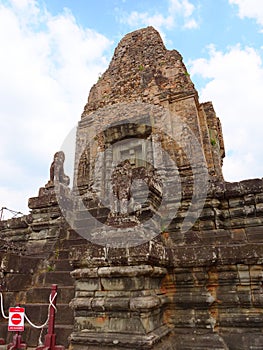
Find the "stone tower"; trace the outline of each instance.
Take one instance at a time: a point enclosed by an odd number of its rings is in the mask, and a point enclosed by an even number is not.
[[[249,272],[256,271],[256,280],[261,273],[260,260],[252,258],[259,247],[251,246],[246,235],[254,232],[252,226],[262,224],[262,216],[256,208],[256,201],[261,201],[262,180],[235,184],[224,183],[222,165],[225,154],[221,126],[211,103],[199,103],[198,96],[180,54],[166,49],[157,31],[152,26],[128,34],[121,40],[115,51],[109,67],[92,88],[78,126],[75,163],[74,194],[75,211],[69,215],[75,230],[91,242],[86,246],[72,250],[72,263],[76,268],[73,275],[76,280],[76,294],[71,306],[75,311],[75,329],[70,339],[74,350],[96,349],[229,349],[234,349],[235,337],[242,333],[243,348],[253,341],[242,321],[246,314],[248,318],[259,317],[262,323],[262,309],[256,311],[250,295],[259,287],[254,277],[248,282]],[[253,215],[248,213],[251,203]],[[228,308],[236,311],[229,315]],[[246,289],[246,283],[253,284]],[[249,298],[248,305],[243,298]]]
[[[148,223],[147,235],[145,231],[140,233],[146,240],[157,234],[173,220],[175,211],[171,206],[178,207],[183,192],[194,198],[196,203],[189,201],[188,205],[192,216],[198,216],[207,192],[209,181],[223,181],[222,164],[225,153],[220,121],[216,116],[211,103],[199,104],[197,93],[179,53],[175,50],[167,51],[158,33],[152,26],[126,35],[121,41],[115,51],[109,67],[92,88],[78,127],[75,163],[74,187],[78,203],[84,211],[91,204],[94,209],[94,200],[100,209],[96,218],[104,226],[127,226],[145,221],[151,214],[155,218]],[[99,243],[96,221],[95,232],[89,232],[87,238],[92,240],[92,234],[96,237],[96,243],[111,244],[113,239],[113,230],[107,235],[111,243],[105,240],[105,236]],[[127,216],[127,220],[121,220],[113,214],[119,213],[123,214],[134,213]],[[120,165],[127,160],[125,169]],[[196,219],[191,218],[190,227]],[[117,234],[115,240],[121,239]]]
[[[47,305],[42,305],[51,283],[59,283],[57,340],[71,350],[142,350],[146,349],[159,350],[233,350],[262,349],[263,339],[263,269],[262,265],[263,247],[263,179],[254,179],[231,183],[225,182],[222,173],[222,164],[225,153],[221,126],[211,102],[199,103],[198,96],[180,54],[174,50],[170,51],[165,48],[158,32],[152,26],[126,35],[118,45],[108,68],[92,88],[77,129],[76,145],[69,151],[75,153],[73,188],[68,188],[69,178],[64,172],[63,165],[68,148],[56,153],[50,171],[50,179],[46,185],[40,188],[38,196],[29,199],[30,215],[0,223],[1,284],[7,288],[6,298],[24,306],[43,322]],[[39,333],[28,328],[26,335],[27,343],[35,347]]]
[[[180,54],[175,50],[169,51],[165,47],[158,32],[151,26],[128,34],[121,40],[115,51],[109,67],[92,88],[79,125],[80,134],[91,126],[96,128],[102,121],[104,128],[121,119],[117,112],[101,120],[99,116],[95,118],[94,112],[100,109],[125,103],[127,105],[134,103],[149,104],[153,106],[160,106],[170,114],[170,119],[165,122],[171,124],[166,127],[166,131],[171,133],[183,143],[184,129],[180,130],[180,126],[176,124],[179,118],[185,128],[189,127],[201,145],[209,175],[222,179],[222,161],[225,155],[223,139],[220,121],[216,116],[211,103],[200,104],[198,100],[198,94],[194,87]],[[156,117],[150,124],[157,129],[164,120],[160,120]],[[178,159],[178,163],[182,166],[183,160]],[[184,140],[187,146],[189,140]],[[129,112],[125,116],[128,118]]]

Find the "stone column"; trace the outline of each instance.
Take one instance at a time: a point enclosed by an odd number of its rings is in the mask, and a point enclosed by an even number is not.
[[[131,350],[138,349],[152,349],[154,345],[164,336],[169,332],[168,325],[164,323],[163,316],[164,306],[166,303],[166,297],[164,293],[161,289],[161,283],[163,278],[167,273],[166,268],[148,265],[147,264],[138,266],[112,266],[92,267],[88,268],[79,266],[72,274],[75,279],[75,297],[71,303],[75,313],[75,320],[74,329],[71,339],[71,349],[78,350],[91,350],[104,349],[114,350],[126,348]]]

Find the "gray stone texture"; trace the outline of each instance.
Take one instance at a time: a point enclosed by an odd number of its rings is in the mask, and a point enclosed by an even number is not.
[[[17,303],[25,306],[30,319],[36,323],[42,323],[46,317],[50,287],[53,282],[59,285],[57,321],[56,327],[57,341],[72,350],[118,350],[122,349],[185,350],[232,350],[263,349],[263,179],[252,179],[233,183],[225,182],[222,173],[222,164],[225,152],[220,122],[210,102],[200,104],[197,93],[178,52],[166,50],[158,33],[151,26],[126,35],[116,49],[109,67],[92,88],[79,124],[77,136],[74,184],[72,191],[67,187],[68,180],[61,166],[58,178],[52,176],[45,187],[40,188],[38,196],[29,199],[30,215],[0,222],[0,234],[1,282],[6,310]],[[104,167],[112,163],[114,150],[103,159],[105,149],[124,137],[158,140],[178,168],[169,173],[168,180],[172,185],[176,174],[180,176],[180,195],[175,191],[165,205],[174,214],[167,227],[159,228],[162,215],[158,213],[163,201],[161,184],[154,174],[152,182],[147,172],[132,171],[131,176],[145,180],[149,193],[148,202],[132,212],[132,219],[125,213],[111,213],[110,202],[103,207],[98,198],[109,194],[111,179]],[[193,180],[193,173],[208,174],[204,201],[200,212],[189,229],[182,229],[193,200],[194,186],[204,186]],[[190,130],[201,146],[203,160],[192,165],[189,159],[193,142],[175,122],[177,115]],[[138,244],[131,244],[136,226],[144,225],[147,220],[160,229]],[[86,216],[85,209],[101,224],[112,225],[113,245],[107,246],[101,237],[101,229],[91,228],[90,218]],[[150,150],[146,144],[144,152],[152,159],[157,169],[165,169],[165,161],[156,149]],[[35,346],[40,333],[27,325],[23,338],[31,346]],[[120,119],[135,118],[146,110],[150,113],[146,123],[117,124]],[[164,112],[169,112],[170,120],[166,125],[169,135],[160,134]],[[1,338],[10,339],[5,322],[0,324]],[[127,246],[116,245],[127,233],[132,236]],[[71,222],[64,214],[65,209],[75,210]],[[91,231],[96,240],[91,241],[84,239]],[[94,142],[85,146],[87,132]],[[139,188],[137,196],[143,198],[144,191]],[[84,209],[77,206],[79,199],[84,203]],[[178,136],[182,144],[181,148],[175,141]]]

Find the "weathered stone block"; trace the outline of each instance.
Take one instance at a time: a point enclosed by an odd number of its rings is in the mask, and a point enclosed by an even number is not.
[[[140,277],[133,277],[132,279],[127,277],[117,278],[118,277],[106,278],[101,278],[101,283],[102,287],[106,290],[115,290],[119,291],[124,290],[142,290],[144,287],[145,281],[144,277],[138,276]]]
[[[137,266],[122,266],[106,267],[102,267],[98,269],[98,276],[103,277],[122,277],[120,276],[131,277],[147,275],[151,274],[153,271],[153,269],[151,265],[141,265]]]
[[[141,296],[143,297],[132,298],[130,301],[130,309],[133,311],[142,311],[154,309],[160,306],[161,303],[159,298],[156,296]]]
[[[101,282],[99,278],[88,278],[90,279],[80,280],[82,281],[78,280],[76,281],[75,288],[76,291],[92,291],[101,290]]]
[[[254,227],[246,227],[245,230],[248,240],[248,241],[253,242],[262,242],[263,234],[263,227],[261,224],[260,226]]]
[[[144,330],[140,317],[136,316],[129,318],[110,318],[110,326],[111,332],[122,333],[127,333],[140,334],[144,334]]]
[[[83,331],[95,331],[100,333],[101,332],[108,332],[110,328],[109,325],[110,321],[106,314],[101,314],[96,317],[97,316],[81,317],[75,317],[75,329],[82,332]]]

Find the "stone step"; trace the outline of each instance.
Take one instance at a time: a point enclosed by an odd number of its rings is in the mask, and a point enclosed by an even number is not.
[[[35,303],[44,303],[44,304],[48,303],[50,294],[51,292],[51,287],[47,286],[43,287],[38,287],[28,290],[26,294],[26,303],[32,304]],[[62,287],[58,286],[57,303],[69,303],[72,299],[74,296],[74,287],[72,286],[64,286]]]
[[[66,347],[70,346],[69,345],[69,343],[68,339],[71,334],[73,330],[73,326],[65,325],[56,325],[55,328],[56,340],[56,344],[59,345],[63,345]],[[25,339],[27,343],[29,346],[33,346],[38,345],[38,343],[40,332],[39,330],[32,329],[32,327],[30,327],[30,332],[26,333]],[[44,341],[44,337],[46,333],[47,332],[43,332],[42,342]]]
[[[73,314],[73,310],[70,308],[68,303],[57,303],[57,311],[55,317],[55,331],[57,338],[57,344],[68,345],[68,336],[72,333],[74,320]],[[49,303],[28,303],[20,306],[25,307],[26,314],[29,319],[33,323],[38,326],[43,324],[47,320]],[[22,334],[22,338],[28,345],[32,346],[36,346],[38,343],[38,339],[40,334],[40,330],[34,328],[25,321],[25,330]],[[3,338],[7,344],[11,342],[13,336],[13,332],[8,332],[8,321],[3,319],[0,324],[0,338]],[[67,297],[69,300],[73,294],[74,296],[74,287],[66,289]],[[50,288],[43,288],[37,290],[40,291],[48,297],[50,293]],[[58,298],[58,301],[62,296],[62,292]],[[44,330],[42,334],[46,334],[46,330]],[[7,310],[5,314],[8,314]],[[60,290],[61,292],[64,290]]]
[[[74,225],[74,229],[78,231],[77,232],[81,234],[79,230],[84,228],[88,229],[91,226],[92,222],[91,224],[91,219],[87,218],[83,218],[85,219],[81,219],[75,220]]]
[[[14,292],[19,292],[19,291],[27,289],[28,287],[32,285],[33,281],[33,277],[32,273],[29,273],[25,274],[14,271],[9,272],[5,274],[5,286],[4,286],[6,290]]]
[[[57,259],[69,259],[69,249],[67,249],[63,248],[58,251]]]
[[[26,343],[29,350],[31,346],[34,350],[38,345],[41,331],[40,329],[36,329],[25,323],[25,328],[24,332],[21,332],[22,337],[22,341]],[[73,326],[65,325],[55,325],[56,343],[58,345],[63,345],[67,348],[69,345],[68,339],[73,330]],[[7,332],[7,325],[0,324],[0,337],[5,340],[6,345],[0,345],[0,350],[3,350],[7,348],[7,344],[11,343],[15,332]],[[43,343],[48,329],[45,328],[42,333],[41,339]]]
[[[83,238],[79,235],[79,233],[72,229],[71,229],[68,231],[67,240],[74,240],[79,238]]]
[[[52,265],[55,271],[56,271],[65,272],[63,271],[69,272],[73,270],[73,268],[68,259],[59,259],[54,261],[54,265]]]
[[[94,215],[97,217],[107,217],[109,213],[109,208],[105,207],[101,207],[97,204],[99,203],[93,203],[95,204],[88,209],[90,210],[84,209],[86,210],[78,210],[74,213],[75,215],[74,217],[75,221],[81,220],[84,219],[89,219],[90,217],[90,215]]]
[[[0,338],[2,338],[6,341],[4,342],[7,342],[7,337],[8,333],[11,333],[9,332],[8,331],[8,320],[1,319],[0,328]]]
[[[43,324],[46,320],[48,315],[48,308],[49,304],[40,304],[34,303],[36,304],[26,304],[22,306],[25,307],[25,311],[27,316],[33,324],[39,325]],[[68,303],[64,303],[62,304],[58,304],[56,305],[57,309],[57,311],[55,315],[56,324],[71,325],[73,325],[73,310],[70,308]]]
[[[87,244],[87,240],[84,237],[80,236],[79,238],[75,239],[64,240],[62,243],[62,246],[64,250],[67,249],[69,249],[74,246],[84,245]]]
[[[71,276],[69,271],[51,271],[53,270],[50,271],[41,273],[38,277],[38,286],[47,286],[52,284],[56,284],[60,287],[65,286],[73,286],[74,282],[73,278]]]

